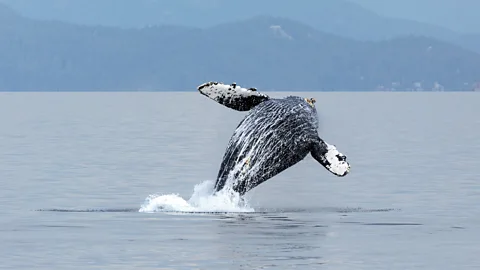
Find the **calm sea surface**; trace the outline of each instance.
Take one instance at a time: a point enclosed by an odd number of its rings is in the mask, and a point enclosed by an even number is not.
[[[175,194],[187,200],[193,195],[195,186],[215,178],[229,137],[245,114],[228,109],[196,93],[0,93],[0,269],[11,269],[336,269],[480,269],[480,95],[476,93],[328,93],[299,93],[299,95],[316,98],[321,123],[320,136],[347,155],[352,167],[351,174],[344,178],[334,177],[309,156],[302,162],[256,188],[248,196],[249,205],[255,212],[223,213],[139,212],[149,195]],[[268,93],[281,98],[289,93]]]

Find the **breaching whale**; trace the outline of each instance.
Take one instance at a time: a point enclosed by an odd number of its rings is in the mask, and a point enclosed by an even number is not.
[[[215,185],[215,193],[227,187],[243,196],[247,192],[302,160],[309,154],[331,173],[341,178],[350,172],[350,166],[345,155],[339,152],[334,145],[329,144],[318,136],[318,118],[314,99],[295,96],[288,96],[284,98],[272,98],[254,88],[243,88],[234,83],[229,85],[218,82],[207,82],[197,87],[201,94],[229,108],[239,111],[250,111],[237,127],[229,141],[218,173]]]

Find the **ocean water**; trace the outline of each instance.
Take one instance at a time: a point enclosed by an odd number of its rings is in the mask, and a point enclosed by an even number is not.
[[[230,136],[245,113],[230,110],[196,93],[0,93],[0,269],[335,269],[480,269],[480,263],[480,95],[476,93],[295,93],[302,96],[316,98],[321,123],[320,136],[347,155],[352,167],[351,173],[345,178],[334,177],[309,156],[302,162],[259,186],[248,194],[246,205],[237,205],[234,198],[208,196]],[[268,93],[279,98],[292,93]]]

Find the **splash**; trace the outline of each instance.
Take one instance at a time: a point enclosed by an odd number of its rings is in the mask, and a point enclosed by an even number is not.
[[[172,194],[160,195],[156,194],[148,196],[138,212],[148,213],[161,212],[187,212],[191,213],[232,212],[254,212],[255,210],[249,206],[246,198],[241,198],[238,194],[227,188],[217,193],[213,194],[214,181],[206,181],[197,185],[196,185],[190,199],[186,200],[177,194]]]

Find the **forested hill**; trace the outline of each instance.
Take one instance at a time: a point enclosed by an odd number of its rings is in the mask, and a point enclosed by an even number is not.
[[[202,29],[174,26],[160,26],[137,29],[126,29],[77,25],[52,21],[36,21],[22,17],[0,4],[0,90],[7,91],[134,91],[138,90],[157,91],[190,91],[203,82],[213,80],[238,83],[244,86],[276,91],[335,90],[364,90],[387,89],[406,90],[414,88],[426,90],[439,89],[443,86],[447,90],[470,90],[473,84],[480,79],[480,55],[461,47],[427,37],[407,36],[378,42],[354,40],[319,31],[301,23],[287,19],[261,16]]]

